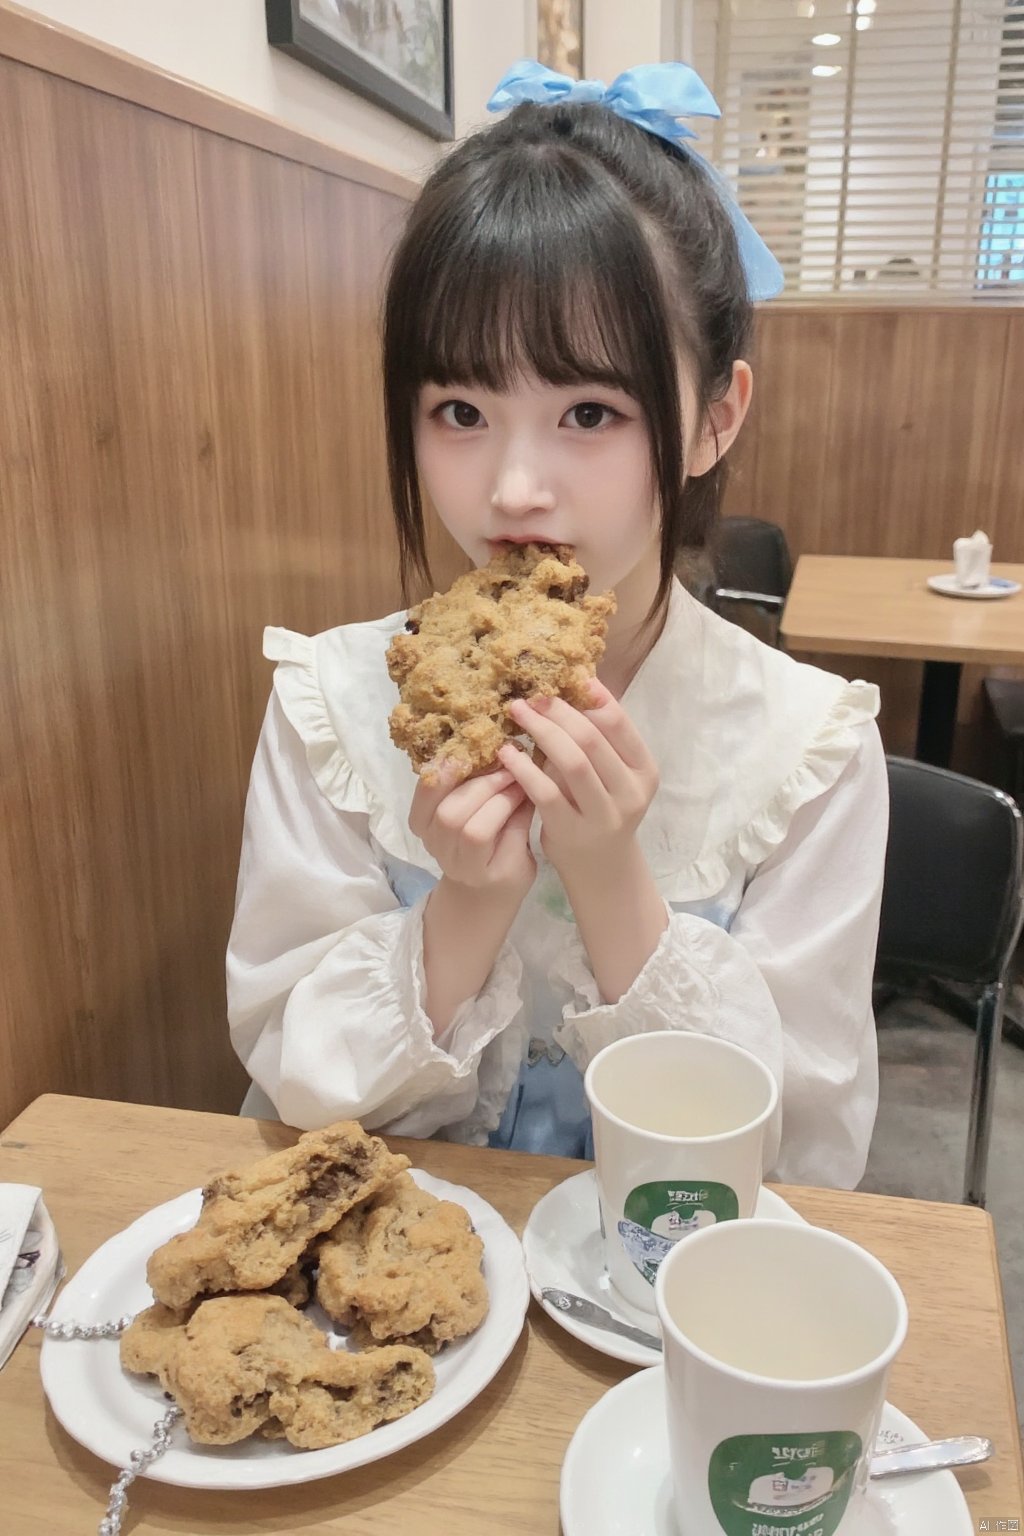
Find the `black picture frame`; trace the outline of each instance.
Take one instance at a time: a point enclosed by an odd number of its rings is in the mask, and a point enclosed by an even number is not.
[[[374,103],[385,108],[395,116],[438,140],[451,140],[454,134],[451,0],[442,0],[444,108],[440,109],[361,54],[345,45],[302,15],[301,0],[264,0],[269,43]]]

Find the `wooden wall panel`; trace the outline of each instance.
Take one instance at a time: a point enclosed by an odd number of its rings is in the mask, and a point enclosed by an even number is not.
[[[220,872],[230,854],[216,816],[216,790],[234,738],[221,708],[194,709],[196,673],[208,672],[207,697],[227,680],[208,669],[197,616],[223,608],[220,567],[195,556],[183,529],[216,525],[216,495],[204,456],[209,417],[202,314],[191,130],[0,59],[3,136],[0,248],[5,293],[0,350],[5,359],[3,480],[3,598],[0,614],[7,671],[3,816],[7,861],[0,898],[6,945],[0,1119],[41,1088],[54,1086],[173,1102],[182,1079],[206,1080],[215,1099],[226,1072],[223,1051],[206,1058],[205,1028],[218,1018],[216,966],[202,939],[209,911],[195,880],[200,847],[208,869]],[[236,804],[234,773],[220,803]],[[214,794],[196,798],[195,785],[207,780]]]
[[[724,511],[766,517],[785,528],[795,559],[802,553],[935,557],[937,570],[950,561],[953,538],[981,526],[991,534],[998,559],[1024,561],[1024,406],[1024,308],[898,308],[777,306],[760,310],[754,363],[755,389],[750,418],[739,441]],[[912,753],[921,673],[920,663],[824,655],[807,659],[846,676],[865,676],[883,689],[882,732],[889,751]],[[984,775],[993,771],[992,746],[983,728],[980,668],[967,668],[962,684],[955,766]]]
[[[397,549],[388,500],[380,478],[385,456],[377,328],[386,259],[399,231],[405,205],[307,169],[305,174],[306,242],[305,265],[311,312],[319,318],[312,335],[313,405],[319,497],[319,537],[331,583],[326,596],[324,628],[340,610],[356,621],[379,617],[383,610],[374,599],[386,590],[400,603],[395,581]]]
[[[272,676],[259,646],[265,622],[311,631],[399,606],[395,561],[387,551],[387,504],[372,345],[380,272],[404,202],[391,192],[300,165],[0,57],[0,357],[0,459],[2,726],[0,913],[8,939],[0,989],[0,1124],[41,1090],[64,1090],[226,1110],[238,1105],[245,1079],[226,1042],[222,957],[231,917],[245,783]]]
[[[402,605],[396,579],[398,550],[383,473],[385,458],[380,366],[379,325],[388,255],[401,230],[407,204],[311,171],[306,172],[306,256],[311,314],[316,317],[312,338],[315,415],[321,508],[320,535],[332,576],[326,624],[339,622],[334,615],[344,611],[349,622],[379,617],[389,609],[380,602],[381,593],[393,594],[393,608]],[[441,527],[428,519],[427,549],[436,585],[443,588],[469,563]],[[411,596],[426,595],[426,588],[417,587]]]
[[[227,606],[223,624],[224,649],[217,659],[234,680],[236,714],[233,720],[237,782],[245,783],[251,751],[244,750],[249,731],[238,727],[262,716],[268,692],[270,670],[259,662],[263,623],[301,622],[326,611],[324,559],[317,533],[319,517],[310,314],[305,263],[304,168],[212,135],[196,134],[195,150],[214,451],[220,515],[211,532],[217,533],[227,584]]]
[[[753,359],[754,387],[751,414],[731,454],[727,511],[750,507],[751,513],[799,531],[799,537],[815,544],[822,536],[829,449],[829,420],[834,332],[825,313],[795,314],[785,328],[760,326]],[[784,430],[774,429],[784,421]]]
[[[1024,366],[1024,308],[862,308],[779,305],[760,310],[754,359],[755,387],[750,417],[739,442],[725,511],[763,516],[784,525],[796,556],[799,552],[947,557],[954,537],[979,523],[992,531],[1000,559],[1024,560],[1024,469],[1018,448],[1023,414],[1020,391]]]

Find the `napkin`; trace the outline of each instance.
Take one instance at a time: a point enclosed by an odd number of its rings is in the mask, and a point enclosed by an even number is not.
[[[985,532],[978,529],[971,536],[955,539],[953,548],[956,577],[960,585],[972,587],[982,585],[988,578],[992,549],[991,542]]]
[[[29,1322],[46,1300],[60,1258],[56,1232],[38,1187],[7,1183],[0,1185],[0,1334],[0,1370],[4,1366]]]

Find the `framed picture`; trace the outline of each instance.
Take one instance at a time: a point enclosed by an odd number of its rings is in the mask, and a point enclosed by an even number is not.
[[[453,137],[451,0],[265,0],[268,42],[439,140]]]
[[[583,0],[538,0],[538,61],[550,68],[576,79],[583,78]]]

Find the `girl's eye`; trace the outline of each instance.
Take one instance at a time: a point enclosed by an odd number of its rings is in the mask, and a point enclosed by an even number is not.
[[[479,409],[465,401],[453,400],[445,403],[439,407],[437,413],[446,425],[463,429],[477,427],[483,419]]]
[[[570,409],[563,420],[571,426],[585,430],[594,430],[608,425],[619,414],[612,407],[595,402],[581,402]]]

